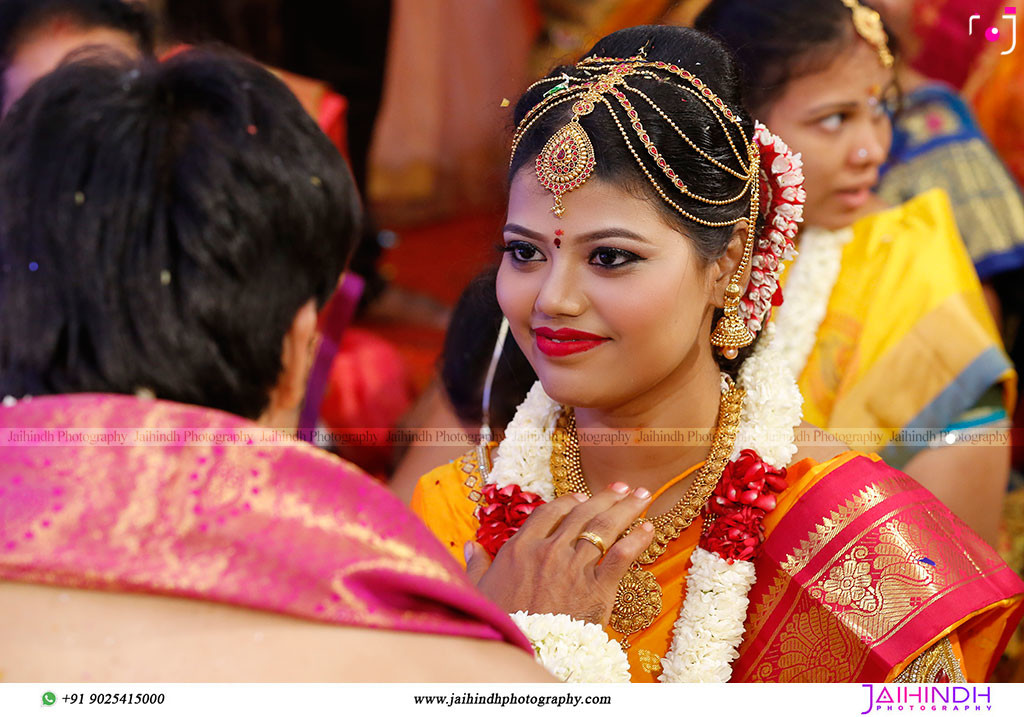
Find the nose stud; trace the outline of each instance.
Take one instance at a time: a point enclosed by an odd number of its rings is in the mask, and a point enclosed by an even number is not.
[[[857,149],[857,157],[862,160],[868,157],[868,150],[864,148]]]

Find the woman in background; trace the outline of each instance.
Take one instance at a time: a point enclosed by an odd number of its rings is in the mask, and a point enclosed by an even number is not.
[[[892,140],[886,108],[894,90],[894,60],[879,14],[853,0],[787,0],[769,5],[753,0],[713,0],[697,20],[697,28],[721,38],[736,54],[742,69],[747,102],[802,158],[806,181],[805,227],[798,238],[800,256],[782,284],[788,298],[812,294],[818,298],[814,312],[802,312],[791,303],[775,317],[803,395],[805,420],[839,435],[854,447],[878,451],[886,460],[915,477],[989,541],[994,543],[1009,471],[1008,412],[1015,402],[1016,381],[944,193],[934,189],[890,210],[872,193]]]
[[[1021,307],[1019,287],[1024,266],[1024,204],[1017,184],[990,145],[967,102],[949,85],[929,78],[914,67],[915,56],[928,53],[931,43],[926,29],[918,27],[911,14],[916,4],[911,0],[883,0],[877,5],[899,39],[901,51],[896,67],[902,98],[893,119],[895,136],[878,188],[879,197],[896,205],[933,188],[942,188],[950,199],[957,226],[984,287],[989,304],[1003,332],[1016,326]],[[956,3],[944,13],[958,9],[969,15],[967,4]],[[977,36],[986,23],[978,22]],[[1007,336],[1008,346],[1012,346],[1014,336]]]

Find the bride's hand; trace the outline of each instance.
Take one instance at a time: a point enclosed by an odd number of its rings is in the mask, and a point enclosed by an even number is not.
[[[559,613],[602,625],[608,622],[620,580],[634,561],[652,541],[653,529],[648,520],[624,537],[619,537],[637,518],[650,501],[650,493],[642,487],[631,492],[625,484],[615,483],[591,498],[567,494],[536,509],[520,529],[501,549],[492,564],[484,548],[475,543],[466,543],[467,573],[485,595],[508,612],[524,611],[537,614]],[[601,548],[579,535],[585,533],[596,535],[608,550],[602,559]]]

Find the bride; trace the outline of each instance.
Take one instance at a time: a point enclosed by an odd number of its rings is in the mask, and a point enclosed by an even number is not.
[[[562,679],[588,681],[778,681],[985,680],[1018,619],[1024,585],[981,540],[913,480],[871,455],[795,440],[802,418],[800,393],[773,340],[769,311],[782,300],[777,288],[783,261],[790,258],[804,197],[800,158],[745,112],[734,61],[717,41],[685,28],[639,27],[608,35],[577,65],[557,69],[529,88],[516,107],[509,175],[511,186],[496,293],[512,334],[539,377],[497,447],[475,451],[421,478],[411,505],[450,550],[462,558],[482,591],[510,613],[532,641],[541,662]]]

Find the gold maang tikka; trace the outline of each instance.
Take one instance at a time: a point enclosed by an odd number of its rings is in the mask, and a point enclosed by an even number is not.
[[[512,141],[512,162],[521,139],[534,123],[549,110],[568,101],[573,101],[571,119],[546,142],[536,160],[535,167],[539,183],[554,195],[553,213],[561,218],[565,211],[563,196],[584,184],[594,171],[596,163],[592,142],[579,120],[601,104],[605,105],[638,165],[663,200],[689,220],[710,227],[732,226],[746,217],[749,221],[743,259],[728,284],[723,315],[711,336],[711,342],[728,358],[733,358],[755,338],[740,316],[741,281],[751,262],[759,205],[758,183],[760,159],[756,141],[745,138],[738,118],[709,87],[693,74],[673,64],[647,60],[642,54],[627,59],[591,57],[580,61],[574,69],[601,74],[587,77],[572,77],[565,73],[541,80],[530,87],[547,82],[557,82],[521,120]],[[733,197],[720,201],[703,197],[690,190],[661,154],[646,131],[637,110],[627,92],[641,99],[655,112],[700,156],[717,167],[745,181],[743,190]],[[725,135],[739,166],[738,170],[714,159],[698,147],[650,97],[626,81],[633,75],[664,81],[667,72],[685,81],[676,86],[696,97],[712,112]],[[641,160],[642,150],[646,152],[677,191],[702,203],[721,206],[734,203],[750,192],[750,212],[748,216],[720,222],[711,222],[688,212],[670,197]],[[637,147],[613,107],[613,98],[622,109],[633,135],[642,147]],[[737,148],[729,123],[743,141],[745,153]]]

